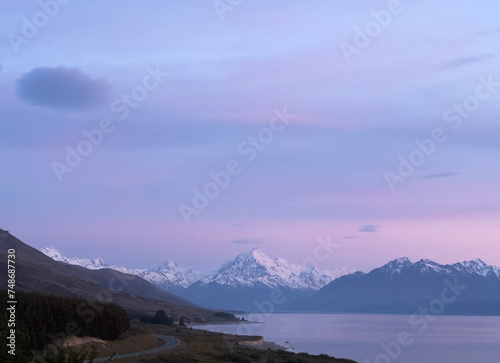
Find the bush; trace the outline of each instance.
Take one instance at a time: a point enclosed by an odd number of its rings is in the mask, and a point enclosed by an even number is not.
[[[226,361],[244,363],[250,363],[252,362],[248,359],[244,357],[242,357],[235,353],[225,352],[227,353],[224,353],[218,358],[222,360],[222,361]]]
[[[250,354],[250,358],[253,360],[260,360],[260,355],[255,352],[254,352]]]

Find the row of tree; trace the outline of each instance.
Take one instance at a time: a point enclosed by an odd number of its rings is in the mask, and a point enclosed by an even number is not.
[[[130,325],[126,312],[120,306],[110,303],[103,303],[74,298],[63,297],[32,292],[28,293],[17,291],[16,296],[16,342],[22,345],[24,349],[41,349],[48,344],[71,335],[78,336],[89,336],[112,340],[118,338],[120,334],[128,329]],[[7,291],[0,289],[0,326],[1,336],[7,336],[10,329],[7,324],[8,319],[6,302],[9,301]]]

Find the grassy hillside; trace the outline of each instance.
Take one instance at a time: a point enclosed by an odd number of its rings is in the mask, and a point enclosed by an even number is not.
[[[130,314],[153,314],[160,309],[165,310],[168,315],[178,319],[183,315],[193,321],[204,321],[214,313],[198,307],[188,301],[160,289],[139,277],[107,269],[99,270],[89,270],[79,266],[74,266],[55,261],[6,232],[0,229],[0,261],[7,261],[7,251],[15,248],[16,264],[16,291],[37,292],[68,297],[77,297],[94,301],[115,303],[121,306]],[[0,288],[7,288],[7,274],[0,274]]]

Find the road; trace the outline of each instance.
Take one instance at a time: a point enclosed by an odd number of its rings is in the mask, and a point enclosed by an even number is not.
[[[112,360],[115,360],[123,358],[128,358],[135,357],[147,354],[156,353],[165,350],[170,349],[178,345],[179,341],[173,337],[158,334],[154,335],[159,339],[161,339],[167,343],[159,347],[146,350],[137,352],[118,355],[114,356]],[[111,357],[103,357],[94,359],[94,362],[103,362],[109,359]],[[83,362],[88,363],[89,359]]]

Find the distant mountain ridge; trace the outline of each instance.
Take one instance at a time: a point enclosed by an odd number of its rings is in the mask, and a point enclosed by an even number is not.
[[[56,248],[51,246],[40,250],[41,252],[55,260],[73,265],[81,266],[89,269],[96,270],[105,268],[115,270],[124,273],[138,276],[155,285],[163,289],[168,291],[172,288],[179,287],[186,288],[195,282],[204,277],[202,273],[192,268],[181,265],[169,260],[166,261],[156,268],[152,269],[131,269],[121,266],[115,266],[109,265],[101,258],[90,259],[84,258],[69,258],[62,255]]]
[[[485,263],[479,259],[443,265],[427,259],[422,259],[413,263],[408,258],[404,257],[392,261],[367,273],[359,272],[338,278],[325,286],[312,296],[294,303],[292,309],[315,311],[345,313],[386,313],[411,314],[423,307],[429,306],[430,302],[439,302],[445,290],[456,290],[456,295],[452,303],[442,303],[446,308],[442,314],[471,315],[500,315],[500,268]]]
[[[460,272],[461,273],[472,275],[480,275],[485,277],[489,276],[493,276],[500,279],[500,268],[492,265],[488,265],[480,259],[478,258],[468,261],[458,262],[451,265],[442,265],[428,259],[422,259],[414,263],[412,263],[407,257],[403,257],[394,260],[377,269],[382,273],[392,277],[405,271],[412,270],[423,273],[427,272],[446,273],[452,275]]]
[[[345,313],[383,313],[410,314],[439,297],[446,284],[459,281],[468,287],[455,303],[447,307],[445,314],[470,315],[500,315],[500,268],[487,264],[479,259],[443,265],[428,259],[411,262],[406,256],[396,259],[367,273],[340,268],[334,271],[320,270],[312,266],[303,266],[291,263],[281,258],[269,258],[260,249],[253,249],[242,253],[224,264],[214,273],[200,278],[196,271],[168,261],[152,270],[107,266],[102,259],[68,259],[53,250],[44,249],[47,253],[62,261],[92,268],[109,268],[139,276],[164,289],[206,308],[253,311],[258,310],[261,303],[269,300],[273,292],[279,290],[285,298],[283,304],[273,306],[274,311],[311,311]]]
[[[315,267],[304,267],[300,265],[291,263],[281,258],[270,259],[260,249],[255,249],[239,254],[234,260],[228,261],[214,274],[207,276],[192,268],[181,265],[169,260],[154,269],[131,269],[121,266],[110,266],[101,258],[90,259],[82,258],[69,258],[64,256],[54,247],[41,248],[41,252],[57,261],[92,269],[108,268],[125,273],[139,276],[152,283],[168,291],[177,288],[187,288],[196,283],[203,285],[214,283],[235,287],[244,287],[265,286],[271,288],[287,288],[301,290],[318,290],[336,278],[353,272],[346,268],[342,267],[334,271],[325,270],[321,271]]]

